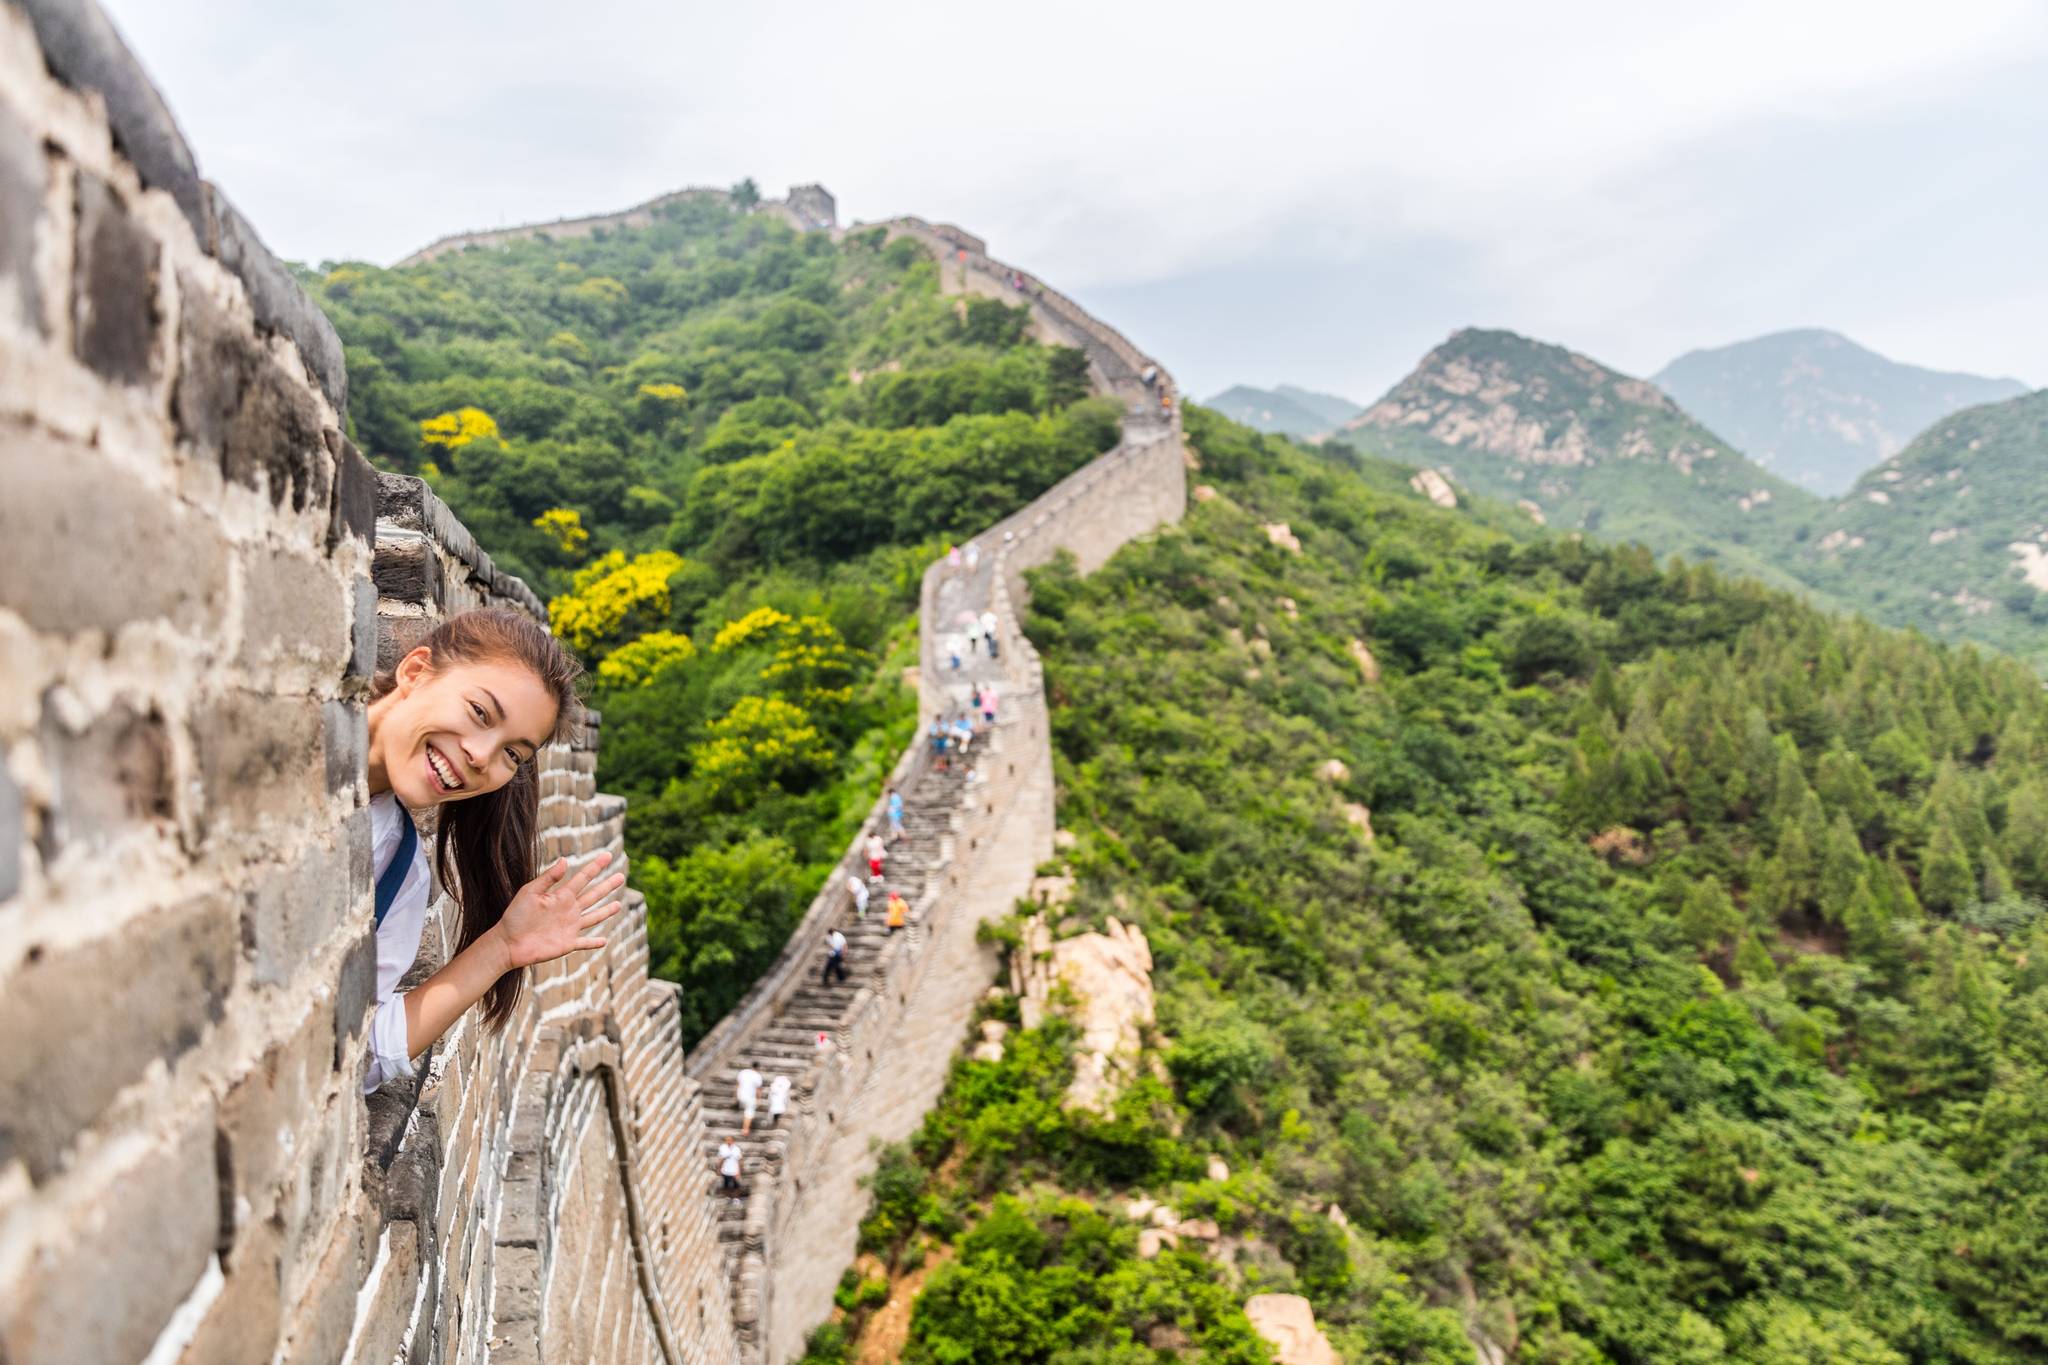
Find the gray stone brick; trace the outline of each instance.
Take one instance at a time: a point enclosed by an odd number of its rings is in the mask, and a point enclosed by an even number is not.
[[[376,470],[348,439],[332,428],[324,432],[335,470],[328,542],[330,550],[344,538],[354,538],[368,545],[374,537],[378,510],[379,484]]]
[[[259,345],[215,299],[203,281],[189,272],[180,272],[179,372],[173,390],[173,416],[183,438],[218,459],[253,369],[263,359]]]
[[[161,716],[136,714],[125,703],[117,703],[79,733],[74,733],[47,707],[38,733],[43,755],[52,775],[55,801],[44,820],[40,838],[42,858],[49,864],[66,846],[104,844],[134,823],[168,818],[171,812],[170,741]]]
[[[332,470],[319,412],[308,386],[276,364],[257,337],[226,311],[194,277],[182,277],[178,376],[173,393],[173,415],[182,436],[220,463],[225,476],[251,486],[266,479],[273,498],[281,503],[288,494],[296,511],[326,500],[331,488]]]
[[[220,1224],[222,1250],[230,1248],[244,1226],[268,1221],[280,1187],[303,1144],[300,1133],[335,1068],[331,1016],[315,1004],[295,1033],[266,1050],[262,1058],[232,1087],[220,1103],[217,1163],[221,1185]]]
[[[213,697],[198,706],[193,723],[205,804],[204,817],[210,829],[224,824],[247,827],[269,822],[291,824],[303,821],[325,805],[326,795],[321,703],[303,697],[277,697],[237,692]]]
[[[356,901],[351,877],[352,851],[346,838],[333,843],[314,844],[299,855],[297,861],[260,875],[254,888],[247,893],[241,923],[242,946],[251,964],[251,983],[261,986],[280,985],[295,978],[345,924]]]
[[[433,544],[420,535],[387,531],[379,535],[372,566],[372,579],[381,598],[431,607],[438,611],[445,609],[444,583],[439,556]]]
[[[0,1048],[0,1164],[18,1156],[39,1183],[55,1170],[74,1137],[156,1058],[171,1063],[197,1043],[209,1025],[219,1021],[234,970],[235,938],[233,906],[224,895],[210,894],[146,914],[111,937],[60,950],[31,947],[0,985],[0,1037],[34,1044]]]
[[[50,72],[72,87],[96,92],[102,97],[115,144],[135,167],[144,185],[166,191],[176,201],[202,246],[210,240],[202,189],[192,154],[163,100],[105,15],[89,0],[15,0],[30,18]]]
[[[323,708],[323,720],[326,787],[331,794],[350,788],[365,774],[367,750],[366,709],[358,703],[346,701],[329,701]]]
[[[20,322],[43,334],[47,331],[35,254],[48,178],[48,163],[40,140],[29,132],[4,103],[0,103],[0,305],[13,305]]]
[[[0,422],[0,482],[8,491],[0,500],[0,604],[18,612],[33,628],[64,634],[94,628],[112,633],[128,622],[166,617],[183,630],[202,630],[218,618],[226,586],[227,552],[217,527],[180,503],[139,485],[97,451],[30,426]],[[105,551],[117,546],[124,562],[147,566],[147,573],[82,572],[78,555]]]
[[[342,669],[352,644],[353,604],[342,578],[326,560],[308,558],[304,552],[256,550],[246,558],[244,573],[241,663],[252,668],[284,658],[311,663],[324,673]]]
[[[352,587],[354,603],[351,650],[345,676],[348,680],[369,680],[376,672],[378,644],[377,592],[368,577],[358,577]]]
[[[73,282],[75,349],[79,359],[108,380],[135,385],[148,384],[154,372],[158,326],[157,275],[161,247],[129,213],[112,187],[82,169],[77,180],[78,245]]]
[[[85,1200],[68,1227],[67,1240],[41,1248],[0,1300],[0,1359],[23,1362],[105,1362],[143,1360],[172,1312],[190,1293],[215,1248],[217,1199],[212,1116],[210,1111],[188,1123]]]
[[[376,956],[374,935],[366,932],[350,949],[344,959],[335,984],[333,1024],[336,1066],[345,1070],[354,1060],[355,1038],[364,1030],[375,995],[376,981]]]
[[[25,832],[23,799],[19,788],[4,767],[0,765],[0,903],[10,899],[19,890]]]
[[[360,1242],[363,1233],[377,1234],[360,1220],[344,1217],[298,1304],[293,1309],[284,1358],[293,1362],[343,1361],[353,1322],[356,1296],[364,1278],[365,1262]]]

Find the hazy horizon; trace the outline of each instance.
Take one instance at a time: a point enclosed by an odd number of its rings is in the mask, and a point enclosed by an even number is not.
[[[1710,13],[1667,13],[1606,1],[1544,11],[1485,4],[1447,12],[1281,4],[1250,19],[1221,7],[895,7],[888,16],[771,4],[700,13],[595,1],[572,16],[531,2],[404,8],[379,0],[339,13],[284,11],[239,0],[111,0],[108,9],[167,96],[201,162],[283,256],[390,262],[448,232],[616,210],[684,185],[823,183],[839,197],[842,222],[908,213],[958,222],[1111,320],[1200,394],[1264,378],[1370,402],[1459,326],[1508,327],[1647,376],[1683,352],[1797,327],[1827,327],[1906,364],[2038,382],[2048,376],[2047,293],[2035,242],[2048,208],[2048,84],[2034,78],[2048,49],[2048,9],[2015,0],[1967,0],[1936,15],[1905,4],[1726,5]]]

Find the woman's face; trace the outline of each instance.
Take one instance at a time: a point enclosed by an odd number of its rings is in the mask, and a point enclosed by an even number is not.
[[[397,683],[372,740],[372,766],[381,765],[393,793],[409,809],[479,796],[505,786],[522,765],[533,761],[555,726],[557,709],[553,695],[531,669],[512,661],[463,662],[437,672],[424,646],[404,657],[396,671]]]

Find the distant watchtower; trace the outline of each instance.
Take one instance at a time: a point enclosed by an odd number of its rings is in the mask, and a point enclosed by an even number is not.
[[[836,198],[821,184],[791,186],[786,202],[788,211],[805,231],[829,230],[836,227]]]

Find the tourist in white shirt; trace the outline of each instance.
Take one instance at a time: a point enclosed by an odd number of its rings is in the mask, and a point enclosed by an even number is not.
[[[756,1109],[758,1094],[765,1079],[755,1063],[744,1068],[737,1074],[736,1089],[743,1116],[742,1135],[749,1135]]]
[[[735,1142],[728,1138],[717,1149],[718,1167],[722,1182],[722,1190],[728,1194],[736,1194],[742,1167],[742,1148]]]
[[[610,856],[602,853],[574,872],[560,859],[536,876],[538,785],[535,766],[541,746],[568,736],[577,721],[576,662],[536,620],[514,609],[493,607],[448,618],[373,683],[367,718],[367,783],[370,795],[377,976],[363,1093],[413,1073],[413,1061],[480,1000],[486,1027],[503,1027],[517,1000],[525,967],[604,946],[595,929],[620,908],[610,897],[624,882],[623,874],[598,879]],[[437,809],[436,847],[432,859],[458,918],[454,956],[417,987],[401,995],[396,986],[415,964],[431,892],[430,860],[411,814]]]
[[[769,1083],[768,1114],[771,1127],[779,1126],[780,1121],[787,1109],[792,1087],[790,1077],[785,1074],[778,1074]]]

